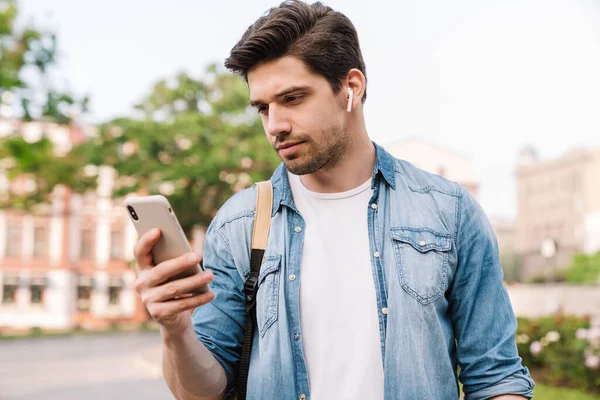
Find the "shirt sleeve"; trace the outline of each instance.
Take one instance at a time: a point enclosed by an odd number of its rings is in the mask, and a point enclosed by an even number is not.
[[[513,394],[532,398],[534,383],[527,368],[522,365],[522,360],[519,356],[515,339],[517,324],[507,292],[502,282],[503,274],[499,259],[496,238],[490,223],[481,207],[465,189],[461,187],[462,195],[459,199],[459,221],[456,235],[457,257],[457,264],[455,276],[449,292],[449,304],[451,317],[457,342],[457,357],[460,368],[459,379],[462,382],[466,400],[486,399],[505,394]]]
[[[235,384],[237,366],[239,363],[243,340],[245,313],[245,302],[243,294],[243,281],[235,265],[229,245],[226,239],[218,229],[214,220],[206,232],[203,266],[207,269],[213,271],[214,279],[210,286],[217,296],[213,301],[197,308],[192,315],[192,321],[197,337],[220,363],[225,371],[228,383],[227,390]]]

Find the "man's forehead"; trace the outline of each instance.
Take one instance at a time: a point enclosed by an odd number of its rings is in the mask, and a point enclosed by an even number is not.
[[[289,56],[260,64],[249,71],[247,76],[251,100],[261,99],[272,96],[290,87],[294,86],[301,87],[314,85],[316,75],[312,73],[304,63],[297,58]]]

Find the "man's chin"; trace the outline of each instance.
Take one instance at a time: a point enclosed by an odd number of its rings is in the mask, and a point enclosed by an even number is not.
[[[290,160],[283,160],[284,165],[289,172],[295,175],[299,175],[300,176],[309,174],[314,172],[318,170],[318,166],[313,165],[304,163],[294,162]]]

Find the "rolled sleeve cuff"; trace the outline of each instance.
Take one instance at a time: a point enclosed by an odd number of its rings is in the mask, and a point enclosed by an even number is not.
[[[468,393],[468,395],[465,390],[465,400],[484,400],[491,399],[497,396],[506,395],[510,394],[523,396],[529,399],[533,398],[533,389],[535,384],[531,377],[520,372],[519,372],[500,381],[492,386]]]

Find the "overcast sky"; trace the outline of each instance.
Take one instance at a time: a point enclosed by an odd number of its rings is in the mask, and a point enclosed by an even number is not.
[[[543,157],[554,157],[573,147],[600,146],[600,5],[596,0],[533,0],[511,1],[467,0],[453,2],[438,0],[362,1],[334,0],[325,3],[349,16],[357,28],[367,68],[369,97],[365,110],[370,137],[382,144],[414,135],[471,156],[481,185],[480,201],[489,216],[516,216],[514,172],[517,153],[525,145],[532,144]],[[87,1],[59,0],[20,0],[25,17],[57,32],[63,60],[56,75],[78,93],[89,93],[92,98],[92,121],[99,121],[129,113],[132,105],[145,95],[154,81],[183,70],[198,76],[209,63],[222,61],[247,27],[276,1],[121,0]]]

